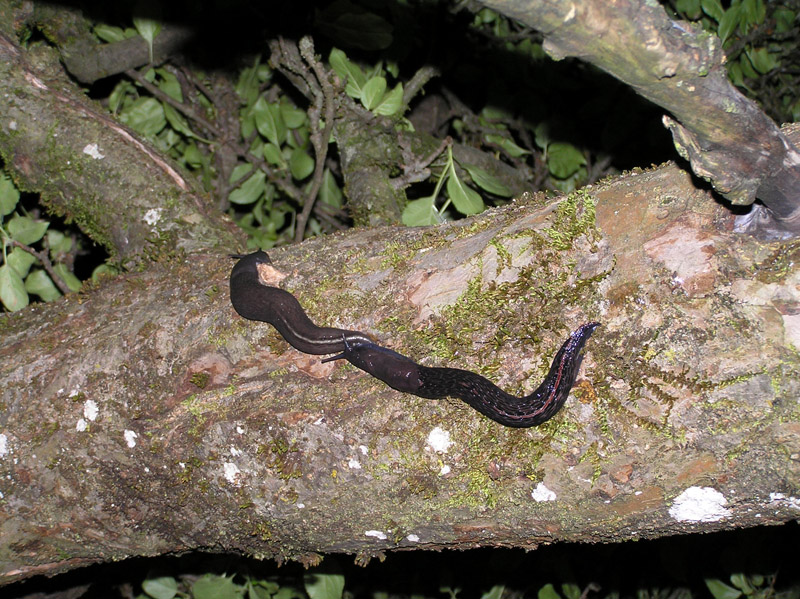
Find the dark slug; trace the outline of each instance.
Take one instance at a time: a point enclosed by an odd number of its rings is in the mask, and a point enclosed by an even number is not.
[[[564,404],[575,381],[581,361],[581,351],[586,341],[600,324],[596,322],[584,324],[574,331],[557,352],[547,376],[535,391],[523,398],[510,395],[479,374],[461,369],[422,366],[409,358],[377,344],[368,336],[360,332],[315,326],[294,296],[281,289],[264,285],[259,280],[257,264],[271,264],[264,251],[243,256],[233,268],[230,279],[230,297],[235,310],[243,317],[272,324],[291,345],[302,352],[313,354],[339,353],[322,361],[344,359],[397,390],[430,399],[453,397],[460,399],[491,419],[510,427],[531,427],[542,423],[553,417]]]
[[[368,343],[373,342],[372,338],[359,332],[327,327],[318,327],[308,317],[297,299],[290,293],[280,288],[264,285],[259,281],[258,264],[272,264],[266,252],[259,251],[245,256],[235,255],[234,258],[240,258],[233,268],[230,277],[230,297],[234,308],[239,315],[247,319],[266,322],[274,326],[289,344],[296,349],[305,353],[319,355],[345,351],[345,341]]]

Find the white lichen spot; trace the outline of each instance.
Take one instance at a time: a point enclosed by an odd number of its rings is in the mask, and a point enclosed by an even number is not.
[[[129,430],[124,430],[124,436],[127,446],[132,449],[136,446],[136,439],[138,435],[135,431]]]
[[[449,432],[444,430],[440,427],[435,427],[428,436],[427,441],[427,445],[436,452],[445,453],[447,452],[449,448],[454,443],[450,440],[450,436]]]
[[[369,451],[368,447],[364,445],[360,445],[359,448],[359,449],[364,456],[368,455],[368,451]]]
[[[83,413],[84,417],[89,421],[93,421],[97,418],[99,411],[97,404],[94,400],[87,400],[84,402]]]
[[[412,533],[412,534],[407,535],[406,538],[409,542],[415,543],[419,542],[419,538],[418,535]]]
[[[243,452],[232,445],[230,447],[230,452],[233,457],[237,457],[241,455],[242,453]]]
[[[79,418],[76,424],[76,430],[79,432],[83,432],[87,429],[88,425],[87,421],[83,418]]]
[[[352,469],[361,469],[361,465],[357,459],[353,458],[349,458],[348,461],[348,467]]]
[[[669,510],[669,515],[679,522],[714,522],[730,516],[730,511],[724,507],[728,502],[720,492],[713,488],[692,486],[688,488],[676,498]]]
[[[83,153],[97,160],[104,158],[104,156],[99,149],[98,143],[87,144],[83,149]]]
[[[239,478],[240,474],[240,470],[234,463],[226,462],[223,467],[224,471],[224,476],[227,481],[231,484],[238,486],[240,485]]]
[[[387,535],[381,531],[377,530],[367,530],[364,534],[368,537],[372,537],[381,540],[385,540],[387,539]]]
[[[161,216],[162,208],[155,208],[149,210],[145,213],[143,218],[144,222],[150,226],[154,226],[160,220]]]
[[[4,457],[9,454],[10,451],[8,445],[8,440],[6,435],[0,433],[0,457]]]
[[[800,510],[800,498],[794,497],[792,496],[788,497],[783,493],[770,493],[770,502],[774,504],[782,505],[786,505],[794,509]]]
[[[557,494],[544,485],[541,481],[531,493],[531,497],[538,502],[555,501],[557,498]]]

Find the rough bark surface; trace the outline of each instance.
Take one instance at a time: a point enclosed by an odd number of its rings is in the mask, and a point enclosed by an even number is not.
[[[800,153],[756,104],[742,95],[728,80],[719,39],[690,23],[671,21],[660,4],[634,0],[591,0],[579,2],[568,0],[481,0],[483,4],[541,31],[545,36],[544,49],[555,58],[575,56],[594,64],[632,87],[641,95],[666,109],[674,118],[665,117],[665,124],[671,131],[677,148],[691,163],[695,173],[711,182],[717,190],[734,204],[751,204],[758,197],[769,210],[756,207],[751,217],[741,221],[740,228],[772,237],[797,235],[800,230]]]
[[[293,351],[268,325],[238,319],[229,304],[226,281],[231,264],[225,255],[205,254],[114,279],[97,289],[7,317],[3,324],[0,483],[0,570],[5,583],[40,572],[50,574],[91,562],[211,547],[259,556],[311,560],[321,552],[351,552],[365,558],[394,548],[502,546],[530,547],[561,540],[599,542],[783,522],[797,518],[800,488],[800,357],[800,275],[797,245],[765,244],[730,233],[731,216],[674,165],[631,174],[553,204],[532,197],[469,220],[432,229],[379,229],[355,232],[274,252],[271,258],[290,275],[283,285],[297,294],[317,322],[376,333],[382,343],[433,366],[447,364],[479,370],[512,392],[535,387],[566,332],[590,318],[604,323],[588,344],[583,374],[563,412],[540,428],[514,431],[495,424],[457,402],[435,402],[397,393],[361,372]]]
[[[38,192],[49,209],[74,221],[96,242],[103,245],[111,255],[129,263],[141,259],[142,254],[157,255],[179,251],[192,252],[212,246],[223,248],[242,242],[242,233],[216,211],[192,179],[187,179],[175,165],[84,96],[63,73],[55,53],[45,48],[23,53],[15,43],[0,33],[0,97],[4,98],[3,117],[0,121],[0,146],[5,163],[20,188]]]

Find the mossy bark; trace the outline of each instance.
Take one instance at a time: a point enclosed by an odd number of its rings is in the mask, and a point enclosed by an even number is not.
[[[603,322],[588,344],[582,374],[564,410],[541,428],[506,429],[455,401],[430,401],[399,393],[341,362],[327,364],[289,348],[269,325],[241,320],[230,307],[226,285],[231,262],[224,254],[203,254],[107,281],[98,289],[8,316],[3,324],[0,483],[3,503],[0,569],[4,583],[37,573],[51,574],[91,562],[209,547],[266,557],[312,561],[325,552],[349,552],[363,559],[392,549],[492,546],[534,547],[556,541],[608,541],[777,523],[796,519],[800,476],[800,356],[798,245],[760,242],[730,233],[731,216],[674,165],[630,174],[552,203],[533,196],[472,219],[433,228],[376,228],[313,241],[271,253],[277,266],[291,275],[282,284],[298,296],[316,322],[374,333],[385,344],[429,365],[451,365],[480,371],[510,391],[531,390],[542,377],[554,352],[571,328],[590,319]]]

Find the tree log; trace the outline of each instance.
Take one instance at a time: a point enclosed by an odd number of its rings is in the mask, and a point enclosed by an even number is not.
[[[627,175],[552,203],[534,196],[468,220],[425,229],[377,228],[313,241],[271,253],[277,266],[290,275],[282,285],[296,294],[317,323],[371,332],[384,344],[429,365],[451,365],[479,371],[514,393],[534,388],[568,330],[591,318],[604,323],[588,343],[583,373],[562,413],[541,427],[517,430],[502,427],[456,401],[430,401],[399,393],[346,364],[327,364],[291,349],[269,325],[241,320],[230,307],[226,283],[231,259],[218,253],[198,254],[110,280],[98,288],[8,316],[3,321],[0,382],[4,390],[0,426],[0,570],[4,582],[106,560],[210,547],[264,557],[313,561],[323,552],[348,552],[365,559],[391,549],[493,546],[532,547],[557,541],[609,541],[785,522],[797,518],[800,475],[800,358],[800,274],[797,245],[766,244],[731,233],[731,215],[672,164],[654,170]]]

